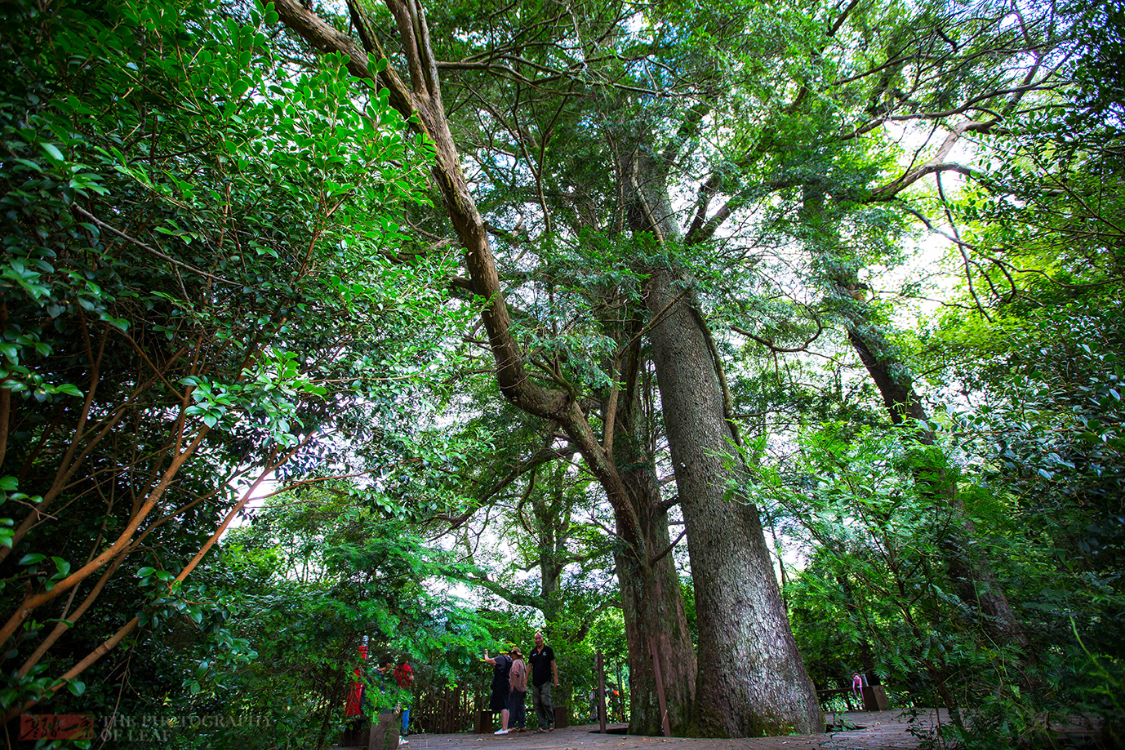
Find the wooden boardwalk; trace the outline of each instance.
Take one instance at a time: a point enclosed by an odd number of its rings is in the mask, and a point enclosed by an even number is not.
[[[471,734],[412,735],[409,744],[399,750],[907,750],[919,747],[920,740],[911,734],[910,718],[906,712],[896,710],[879,712],[851,712],[842,715],[858,729],[824,734],[766,738],[744,738],[727,740],[649,737],[598,733],[596,725],[573,726],[547,733],[525,732],[500,736]],[[913,726],[918,729],[927,729],[933,726],[939,715],[932,710],[919,715]],[[948,719],[944,709],[939,716],[942,723]],[[609,727],[621,730],[625,725],[616,724]]]

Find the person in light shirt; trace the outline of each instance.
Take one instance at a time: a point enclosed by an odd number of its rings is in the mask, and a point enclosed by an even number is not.
[[[513,646],[509,652],[509,656],[514,660],[509,673],[510,693],[508,708],[509,716],[509,725],[512,731],[526,732],[526,707],[525,703],[528,678],[528,667],[518,646]]]

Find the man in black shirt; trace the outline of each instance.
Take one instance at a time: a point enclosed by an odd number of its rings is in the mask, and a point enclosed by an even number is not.
[[[542,633],[536,633],[534,637],[535,647],[526,659],[532,668],[532,690],[533,704],[539,725],[538,732],[550,731],[554,730],[554,712],[551,701],[551,687],[559,685],[557,666],[553,650],[544,644],[544,639]]]

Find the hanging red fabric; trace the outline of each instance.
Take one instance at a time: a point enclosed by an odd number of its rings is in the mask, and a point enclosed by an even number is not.
[[[364,686],[362,680],[362,666],[357,666],[354,671],[354,679],[349,690],[346,698],[345,711],[345,717],[350,718],[362,715]],[[359,648],[360,660],[365,661],[367,657],[367,644],[362,644]]]

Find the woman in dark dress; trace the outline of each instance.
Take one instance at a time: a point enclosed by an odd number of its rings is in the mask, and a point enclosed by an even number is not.
[[[501,729],[495,732],[496,735],[504,735],[508,733],[509,712],[507,708],[510,692],[509,674],[513,660],[505,654],[499,654],[495,657],[489,657],[486,649],[483,662],[493,665],[494,671],[491,686],[490,711],[500,711],[501,717]]]

